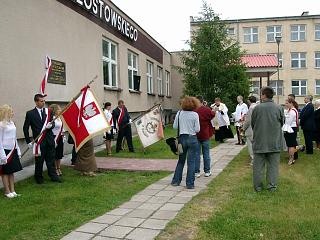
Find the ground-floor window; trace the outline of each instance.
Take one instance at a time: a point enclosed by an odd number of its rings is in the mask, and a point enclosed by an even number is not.
[[[270,85],[268,86],[272,87],[275,93],[275,95],[283,95],[283,80],[273,80],[275,81],[270,81]]]
[[[109,40],[104,39],[102,42],[103,55],[102,59],[103,63],[103,77],[104,85],[110,87],[117,87],[118,85],[118,74],[117,53],[117,44],[116,44]]]

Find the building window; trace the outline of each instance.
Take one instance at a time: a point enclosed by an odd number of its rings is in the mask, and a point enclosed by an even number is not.
[[[315,66],[316,68],[320,68],[320,52],[315,52]]]
[[[320,24],[316,24],[315,27],[315,40],[320,40]]]
[[[259,95],[260,93],[260,82],[258,81],[252,81],[251,89],[251,93],[254,94],[255,94]]]
[[[162,83],[163,77],[163,70],[162,68],[158,66],[157,69],[157,81],[158,93],[159,95],[163,95],[163,81]]]
[[[291,67],[294,68],[305,68],[306,66],[306,53],[304,52],[298,52],[294,53],[291,53]]]
[[[235,29],[233,28],[227,28],[227,34],[230,35],[235,35]]]
[[[314,81],[316,81],[315,85],[316,85],[315,89],[315,93],[316,95],[320,95],[320,80],[318,79],[316,80]]]
[[[291,25],[291,41],[305,41],[306,39],[306,25]]]
[[[148,61],[147,62],[147,75],[146,73],[147,77],[147,93],[153,94],[154,93],[153,90],[153,63]]]
[[[301,96],[306,95],[307,91],[307,81],[305,80],[292,80],[292,94],[294,94],[298,96],[300,95]]]
[[[258,27],[245,27],[244,29],[243,27],[244,37],[244,43],[257,43],[258,41]]]
[[[278,58],[279,62],[279,67],[282,68],[283,66],[283,53],[279,53],[279,54],[279,56],[277,56],[278,54],[276,53],[267,53],[270,54],[276,55]]]
[[[170,84],[171,86],[170,81],[171,83],[170,76],[170,72],[166,71],[165,72],[165,77],[166,91],[166,96],[170,96]]]
[[[272,80],[274,81],[270,81],[270,85],[268,86],[272,87],[275,93],[275,95],[283,95],[283,80]]]
[[[134,76],[137,75],[138,75],[138,55],[134,54],[134,53],[129,51],[128,54],[128,75],[129,89],[133,90],[134,88]]]
[[[102,58],[103,62],[103,75],[104,85],[110,87],[117,87],[118,85],[118,76],[117,55],[117,44],[114,43],[108,40],[102,40],[103,56]]]
[[[276,36],[281,36],[281,34],[282,26],[267,26],[267,42],[273,42],[277,41],[275,39]]]

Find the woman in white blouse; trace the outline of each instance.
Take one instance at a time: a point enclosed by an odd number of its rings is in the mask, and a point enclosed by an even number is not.
[[[1,175],[4,187],[4,193],[6,197],[11,198],[17,197],[19,195],[15,192],[14,183],[14,173],[23,169],[20,162],[21,154],[20,148],[19,148],[16,136],[16,129],[15,125],[12,120],[13,116],[13,112],[12,108],[8,105],[4,105],[0,107],[0,175]]]
[[[112,146],[111,142],[113,138],[113,128],[114,130],[113,118],[111,108],[111,104],[110,102],[106,102],[104,105],[104,112],[105,116],[111,127],[111,131],[110,129],[107,133],[106,131],[105,138],[106,139],[105,141],[107,153],[107,155],[112,155]]]
[[[55,144],[55,162],[56,172],[58,176],[62,176],[61,167],[61,159],[63,158],[64,146],[64,132],[62,120],[59,118],[58,117],[55,121],[55,125],[53,129],[52,130],[54,136]],[[57,104],[54,104],[50,105],[50,109],[51,109],[54,116],[56,116],[60,114],[61,112],[61,107]]]
[[[298,104],[292,99],[288,99],[285,104],[287,109],[285,112],[285,123],[282,128],[287,147],[288,147],[289,159],[288,163],[289,165],[294,164],[295,160],[294,159],[294,154],[296,151],[297,143],[298,121],[299,117],[297,107],[298,109]]]

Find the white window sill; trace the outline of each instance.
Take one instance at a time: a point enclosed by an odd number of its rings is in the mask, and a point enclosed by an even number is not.
[[[123,90],[121,88],[117,87],[113,87],[104,85],[104,89],[108,91],[113,91],[120,92]]]

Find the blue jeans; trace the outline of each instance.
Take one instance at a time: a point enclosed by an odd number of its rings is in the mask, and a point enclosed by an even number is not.
[[[210,172],[211,168],[210,150],[210,140],[202,140],[204,141],[199,140],[199,146],[198,151],[196,156],[195,169],[195,173],[200,173],[200,154],[201,156],[200,150],[202,150],[204,166],[204,172],[206,173]]]
[[[183,148],[183,154],[179,154],[179,158],[175,171],[174,176],[172,180],[172,184],[180,184],[182,180],[183,170],[185,164],[186,158],[187,160],[187,170],[186,183],[187,187],[191,187],[194,186],[195,175],[195,161],[197,156],[196,155],[199,150],[198,151],[199,146],[198,141],[196,136],[194,135],[181,134],[179,137],[179,143],[181,143]]]

